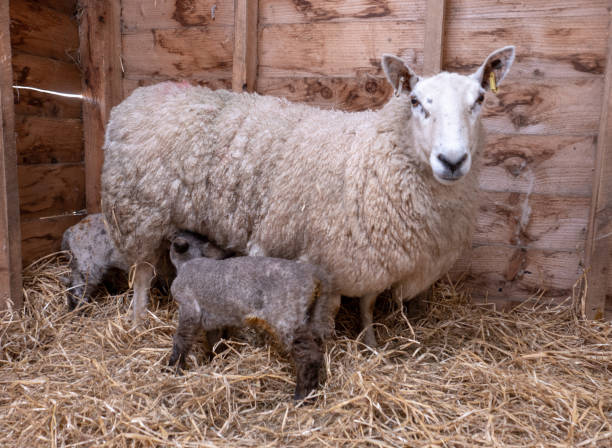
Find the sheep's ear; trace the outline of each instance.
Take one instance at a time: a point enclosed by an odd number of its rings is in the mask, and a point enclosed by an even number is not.
[[[409,93],[414,87],[419,80],[419,78],[409,66],[401,59],[396,56],[388,54],[383,54],[381,65],[388,80],[392,86],[396,94],[403,92]]]
[[[515,46],[507,46],[493,52],[487,57],[485,61],[473,75],[471,76],[478,81],[485,90],[491,90],[491,72],[494,76],[494,82],[498,86],[505,77],[514,61],[515,57]]]
[[[182,237],[177,237],[173,242],[173,248],[177,253],[181,254],[185,253],[188,249],[189,248],[189,244],[187,240]]]

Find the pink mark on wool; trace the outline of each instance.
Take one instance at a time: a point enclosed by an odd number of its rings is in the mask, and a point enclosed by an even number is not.
[[[188,81],[184,80],[180,82],[168,81],[158,84],[159,92],[164,95],[169,95],[177,93],[186,89],[192,85]]]

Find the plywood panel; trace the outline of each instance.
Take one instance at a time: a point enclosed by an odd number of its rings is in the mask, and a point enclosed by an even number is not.
[[[475,247],[470,254],[461,257],[451,272],[451,277],[465,279],[465,286],[470,290],[475,298],[491,297],[495,299],[523,300],[544,290],[546,297],[553,298],[565,298],[571,294],[572,287],[581,274],[582,270],[582,253],[561,251],[554,251],[533,249],[529,250],[506,246],[494,246],[489,245]]]
[[[494,244],[509,245],[540,249],[574,251],[584,249],[590,204],[590,197],[569,197],[535,194],[482,192],[480,198],[480,204],[474,241],[476,245]]]
[[[122,28],[125,33],[155,29],[188,27],[195,26],[222,25],[234,26],[234,1],[204,0],[157,0],[153,2],[149,0],[123,0],[122,5]]]
[[[61,97],[39,92],[20,89],[14,89],[13,93],[14,97],[14,101],[15,113],[21,115],[31,115],[60,118],[80,118],[82,115],[82,99]]]
[[[81,73],[76,64],[28,54],[16,52],[13,57],[13,75],[15,85],[34,87],[47,90],[56,91],[61,93],[80,94],[82,90],[81,83]]]
[[[74,164],[23,165],[18,167],[19,188],[21,215],[23,220],[64,214],[85,208],[85,182],[84,167],[82,163]]]
[[[598,132],[600,111],[602,100],[603,79],[600,77],[591,79],[558,79],[542,81],[505,81],[497,95],[487,95],[483,122],[488,132],[532,134],[587,134],[594,135]]]
[[[125,71],[128,76],[153,76],[219,78],[231,77],[233,42],[233,26],[216,26],[179,29],[154,30],[132,34],[123,35],[122,49]]]
[[[151,77],[143,78],[137,78],[127,77],[123,79],[123,98],[127,97],[132,91],[138,87],[150,85],[165,81],[184,82],[186,79],[178,78],[149,78]],[[198,85],[205,86],[213,90],[220,89],[230,90],[232,86],[232,82],[231,78],[226,78],[224,79],[215,79],[207,80],[189,79],[187,81],[194,85]]]
[[[76,162],[83,161],[83,127],[81,119],[61,119],[33,116],[17,116],[15,129],[18,160],[18,164],[30,164]]]
[[[521,1],[511,0],[446,0],[449,20],[462,19],[475,19],[522,18],[527,19],[536,18],[548,18],[596,16],[607,15],[609,4],[609,0],[584,0],[578,1],[554,0]]]
[[[47,219],[35,219],[22,222],[22,236],[23,264],[26,266],[41,257],[60,250],[62,235],[67,228],[75,224],[81,220],[83,216],[68,215]]]
[[[509,75],[511,79],[520,80],[528,77],[544,80],[555,77],[594,77],[602,75],[605,65],[607,29],[607,14],[589,17],[552,17],[521,19],[485,19],[447,20],[445,29],[444,69],[466,73],[474,71],[494,49],[510,44],[516,45],[517,50],[517,59]]]
[[[33,0],[10,1],[11,33],[11,43],[14,51],[16,50],[35,55],[49,57],[68,62],[73,62],[79,47],[78,31],[76,21],[68,15],[47,7]]]
[[[596,136],[524,135],[502,135],[489,133],[486,138],[485,151],[480,159],[479,182],[482,190],[508,192],[513,191],[591,197],[592,179],[596,140]]]
[[[353,77],[357,72],[364,71],[381,74],[380,61],[382,53],[391,53],[400,55],[417,67],[422,67],[424,22],[407,22],[322,23],[266,26],[260,31],[259,46],[259,78],[274,77],[344,76]]]
[[[282,0],[260,0],[260,23],[264,25],[273,24],[283,24],[325,22],[332,21],[336,22],[347,21],[347,22],[380,20],[399,21],[409,21],[424,20],[426,0],[336,0],[332,2],[328,0],[292,1]]]

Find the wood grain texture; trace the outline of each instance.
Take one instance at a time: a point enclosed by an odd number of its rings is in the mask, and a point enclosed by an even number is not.
[[[22,308],[22,295],[21,257],[18,183],[16,165],[16,150],[14,130],[14,110],[13,106],[11,48],[10,43],[9,10],[7,2],[0,2],[0,152],[0,310],[6,310],[11,304],[15,309]]]
[[[70,17],[76,15],[77,9],[77,0],[37,0],[38,4],[55,10],[64,14]]]
[[[88,213],[96,213],[100,211],[100,196],[101,188],[100,179],[104,156],[102,149],[104,141],[104,131],[112,107],[120,102],[122,98],[121,43],[120,20],[120,0],[100,2],[93,0],[81,0],[79,4],[83,12],[79,26],[81,62],[84,70],[82,84],[84,98],[83,109],[83,118],[85,153],[86,200]]]
[[[485,150],[479,161],[479,180],[480,188],[488,191],[554,194],[587,197],[591,196],[595,149],[597,136],[529,135],[516,135],[488,134],[486,137]]]
[[[81,119],[58,119],[45,117],[17,115],[15,126],[18,164],[29,164],[79,162],[83,160],[83,127]]]
[[[424,76],[430,76],[439,73],[441,69],[443,57],[443,45],[444,41],[443,36],[444,32],[445,12],[445,0],[427,0],[427,2],[424,43],[424,59],[422,72]]]
[[[59,251],[63,234],[66,229],[80,221],[84,217],[79,215],[68,215],[46,219],[35,219],[22,222],[22,239],[23,265],[26,266],[43,256]]]
[[[141,78],[125,77],[122,84],[123,92],[123,97],[125,98],[131,94],[133,90],[139,87],[146,86],[166,81],[181,82],[187,81],[194,85],[198,85],[207,87],[213,90],[220,89],[224,89],[228,90],[232,88],[232,82],[231,78],[219,79],[207,79],[205,80],[197,79],[171,78],[167,77],[149,78],[151,77]]]
[[[78,30],[76,20],[68,15],[46,6],[34,0],[11,0],[10,5],[11,29],[11,43],[14,51],[18,50],[25,53],[51,58],[68,62],[73,62],[79,47]]]
[[[603,318],[605,313],[606,295],[612,295],[612,291],[609,287],[612,283],[610,265],[612,261],[612,116],[611,112],[612,106],[612,9],[608,15],[610,29],[608,37],[608,52],[600,120],[596,159],[593,180],[593,194],[589,219],[585,258],[585,263],[588,270],[588,292],[586,304],[586,315],[590,318]]]
[[[495,244],[550,250],[583,251],[589,214],[590,198],[584,197],[570,197],[536,194],[481,192],[480,203],[475,235],[473,241],[475,245]]]
[[[154,30],[123,35],[122,42],[122,53],[126,75],[159,77],[159,76],[192,78],[197,77],[210,79],[231,77],[232,69],[233,37],[233,26],[219,26],[215,25],[207,27],[195,27],[180,29]]]
[[[573,285],[582,273],[582,252],[555,251],[534,249],[530,250],[508,246],[499,246],[487,245],[474,247],[471,251],[460,258],[450,273],[451,278],[463,278],[465,287],[471,292],[473,297],[477,299],[487,297],[494,299],[513,300],[522,300],[543,292],[545,297],[563,299],[571,295]]]
[[[232,89],[236,92],[254,92],[257,74],[258,30],[258,0],[235,0],[234,47],[233,46],[232,73]]]
[[[270,24],[286,24],[324,22],[347,22],[380,20],[397,21],[423,21],[425,14],[425,1],[421,0],[335,0],[331,2],[327,0],[310,0],[306,1],[298,0],[260,0],[260,22],[263,26]]]
[[[81,82],[81,73],[77,65],[71,62],[58,61],[53,59],[16,52],[13,58],[13,77],[15,85],[32,87],[64,93],[75,94],[81,94],[82,89]]]
[[[14,89],[13,93],[15,113],[19,115],[29,115],[60,118],[82,118],[82,99],[61,97],[39,92],[20,89]]]
[[[580,1],[554,0],[521,1],[511,0],[447,0],[447,15],[451,20],[464,19],[481,19],[522,18],[526,19],[535,18],[548,18],[596,16],[608,15],[609,0],[584,0]]]
[[[178,28],[196,26],[221,25],[234,26],[234,1],[204,0],[157,0],[153,2],[149,0],[122,0],[122,33],[132,33],[138,31],[145,31],[153,29]]]
[[[603,74],[606,60],[607,14],[587,17],[537,17],[521,19],[448,19],[445,30],[443,69],[467,73],[475,71],[491,51],[511,43],[516,46],[516,60],[509,74],[509,79],[520,80],[528,78],[545,79],[561,77],[598,77]]]
[[[18,172],[21,216],[23,220],[59,215],[85,209],[85,171],[82,163],[66,164],[22,165],[18,167]]]
[[[380,58],[383,53],[390,53],[402,56],[418,70],[422,67],[424,22],[373,22],[321,23],[265,26],[260,30],[259,43],[259,79],[269,77],[287,77],[336,76],[354,77],[356,73],[365,71],[381,75]]]

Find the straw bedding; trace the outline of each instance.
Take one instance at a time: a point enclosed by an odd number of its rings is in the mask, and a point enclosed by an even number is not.
[[[470,447],[475,446],[579,446],[612,447],[612,324],[581,320],[579,294],[568,307],[523,306],[504,313],[489,306],[470,305],[467,295],[448,283],[435,286],[432,300],[419,316],[406,318],[401,310],[389,305],[378,313],[380,350],[369,350],[354,339],[356,319],[345,309],[339,315],[337,337],[327,348],[327,379],[310,406],[292,402],[294,374],[290,361],[267,346],[248,344],[248,338],[229,341],[227,349],[207,363],[201,350],[188,359],[189,371],[179,377],[164,371],[177,315],[173,302],[154,294],[151,317],[146,327],[133,330],[127,318],[130,295],[104,296],[81,312],[66,313],[65,290],[58,279],[68,271],[65,260],[58,255],[41,260],[25,272],[25,312],[3,315],[0,320],[0,445],[14,447],[59,446],[289,446],[293,447],[360,446]]]

